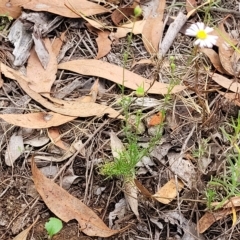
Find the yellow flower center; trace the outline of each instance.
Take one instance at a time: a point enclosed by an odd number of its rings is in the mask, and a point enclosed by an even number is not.
[[[197,33],[196,37],[199,39],[204,40],[207,38],[207,33],[203,30],[199,30]]]

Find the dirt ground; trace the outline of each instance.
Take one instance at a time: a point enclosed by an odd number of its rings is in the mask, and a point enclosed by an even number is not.
[[[119,133],[118,137],[124,142],[124,136],[121,132],[122,128],[122,120],[105,116],[75,117],[52,129],[61,136],[61,141],[69,148],[76,143],[84,146],[67,166],[64,166],[73,154],[60,161],[66,154],[65,150],[54,143],[47,127],[31,129],[0,120],[0,240],[12,239],[28,227],[38,218],[27,237],[18,239],[44,240],[49,238],[44,226],[50,217],[56,217],[43,200],[34,186],[31,161],[33,155],[38,169],[48,169],[47,177],[52,178],[59,173],[56,183],[67,190],[69,194],[80,200],[98,215],[108,227],[112,220],[112,228],[120,230],[119,233],[106,239],[118,239],[133,240],[137,239],[170,240],[211,239],[220,240],[240,238],[238,206],[233,205],[229,213],[221,217],[216,216],[211,225],[202,233],[197,232],[197,224],[207,211],[206,189],[211,179],[226,174],[227,152],[231,145],[221,132],[222,127],[230,134],[234,134],[234,129],[229,124],[239,118],[239,110],[238,91],[234,101],[230,101],[221,93],[228,93],[226,89],[211,79],[207,73],[207,68],[219,73],[207,56],[201,55],[193,56],[193,39],[183,34],[182,30],[178,34],[162,62],[154,65],[149,63],[135,64],[139,61],[149,59],[156,61],[156,56],[147,51],[139,34],[133,36],[130,45],[130,53],[126,62],[124,62],[124,52],[129,46],[128,38],[111,39],[111,51],[99,59],[124,68],[152,81],[157,75],[157,81],[168,84],[172,76],[169,59],[173,55],[175,65],[174,76],[178,79],[179,85],[187,87],[184,93],[172,94],[167,104],[162,136],[154,148],[155,154],[150,155],[151,164],[136,168],[136,178],[151,194],[155,193],[171,179],[183,179],[184,187],[170,203],[164,204],[149,196],[141,188],[137,196],[139,216],[138,218],[128,206],[120,210],[111,221],[110,217],[119,202],[125,199],[122,178],[108,178],[100,174],[100,167],[104,159],[113,160],[110,140],[110,132]],[[96,71],[93,67],[89,76],[58,68],[50,93],[53,97],[68,101],[88,95],[92,86],[98,78],[101,90],[95,101],[104,106],[113,105],[116,111],[121,111],[120,105],[115,103],[121,98],[121,89],[118,84],[103,78],[90,74]],[[45,36],[50,39],[60,37],[61,33],[65,32],[64,46],[69,45],[61,59],[60,63],[74,60],[95,59],[98,47],[96,40],[98,33],[85,26],[86,21],[81,18],[77,19],[64,17],[63,21]],[[9,76],[2,74],[3,84],[0,89],[0,114],[22,114],[44,112],[48,118],[48,109],[26,93],[19,82],[11,80]],[[212,24],[216,26],[229,15],[225,28],[228,33],[235,34],[235,40],[239,41],[239,1],[221,1],[217,1],[221,10],[210,9],[208,16]],[[76,240],[105,239],[104,237],[87,236],[77,221],[73,219],[63,223],[63,229],[51,239],[58,240]],[[18,71],[19,67],[14,66],[13,46],[2,31],[0,38],[0,63]],[[6,155],[13,144],[11,140],[14,135],[22,136],[24,149],[11,167],[6,162]],[[175,157],[180,155],[194,167],[193,173],[183,169],[183,175],[191,175],[188,182],[172,170],[170,162]],[[170,16],[176,16],[180,10],[186,14],[186,1],[166,1],[163,20]],[[144,130],[139,136],[139,144],[147,144],[154,135],[154,129],[150,130],[146,118],[143,119]],[[188,20],[184,28],[185,29],[192,23],[204,20],[204,11],[200,11]],[[98,19],[112,26],[111,12],[98,15]],[[142,107],[145,116],[150,116],[160,111],[154,107]],[[146,94],[149,98],[160,101],[158,107],[164,102],[164,96],[159,94]],[[110,1],[114,6],[129,7],[132,1]],[[201,169],[201,159],[211,159],[206,167]],[[217,190],[219,196],[225,196],[225,190],[221,185]],[[136,112],[140,107],[133,104],[129,111]],[[131,96],[132,90],[126,88],[123,94]],[[205,146],[203,153],[197,156],[193,153],[200,153],[200,146]],[[171,21],[168,20],[163,35],[165,35]],[[201,5],[204,1],[190,1]],[[218,53],[218,46],[213,46],[214,51]],[[141,1],[142,5],[146,4],[150,1]],[[7,26],[8,30],[16,20]],[[239,135],[235,143],[239,144]],[[234,76],[237,83],[239,76]],[[230,197],[237,197],[235,192]],[[222,201],[217,198],[213,201]],[[236,219],[233,225],[234,215]]]

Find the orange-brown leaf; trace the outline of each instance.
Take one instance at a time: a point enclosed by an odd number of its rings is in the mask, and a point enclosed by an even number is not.
[[[148,123],[148,126],[155,126],[163,123],[163,122],[165,118],[164,114],[162,112],[158,112],[160,113],[155,114],[152,116],[151,117]]]

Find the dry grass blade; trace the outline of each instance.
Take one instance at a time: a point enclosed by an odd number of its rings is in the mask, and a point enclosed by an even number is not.
[[[75,60],[73,61],[66,62],[58,65],[58,68],[72,71],[76,72],[80,74],[91,76],[96,76],[110,80],[116,83],[121,85],[123,82],[123,76],[124,78],[124,86],[133,90],[136,90],[140,86],[144,86],[144,89],[149,89],[148,93],[157,94],[168,94],[169,84],[159,83],[161,82],[155,82],[152,85],[152,81],[132,72],[128,70],[124,70],[124,77],[123,74],[122,67],[117,66],[109,63],[98,60]],[[183,86],[177,85],[172,89],[171,93],[176,93],[181,91],[186,88]]]
[[[85,233],[86,235],[91,236],[108,237],[118,233],[120,231],[116,230],[109,229],[101,219],[88,207],[79,200],[71,195],[66,191],[51,180],[45,177],[37,167],[32,157],[31,167],[35,186],[38,192],[41,196],[43,200],[50,210],[63,221],[67,222],[73,219],[76,219],[81,227],[81,231]]]

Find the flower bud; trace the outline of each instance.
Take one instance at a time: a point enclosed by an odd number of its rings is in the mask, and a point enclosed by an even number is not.
[[[142,10],[140,6],[138,4],[134,9],[134,16],[137,17],[141,16],[142,14]]]

